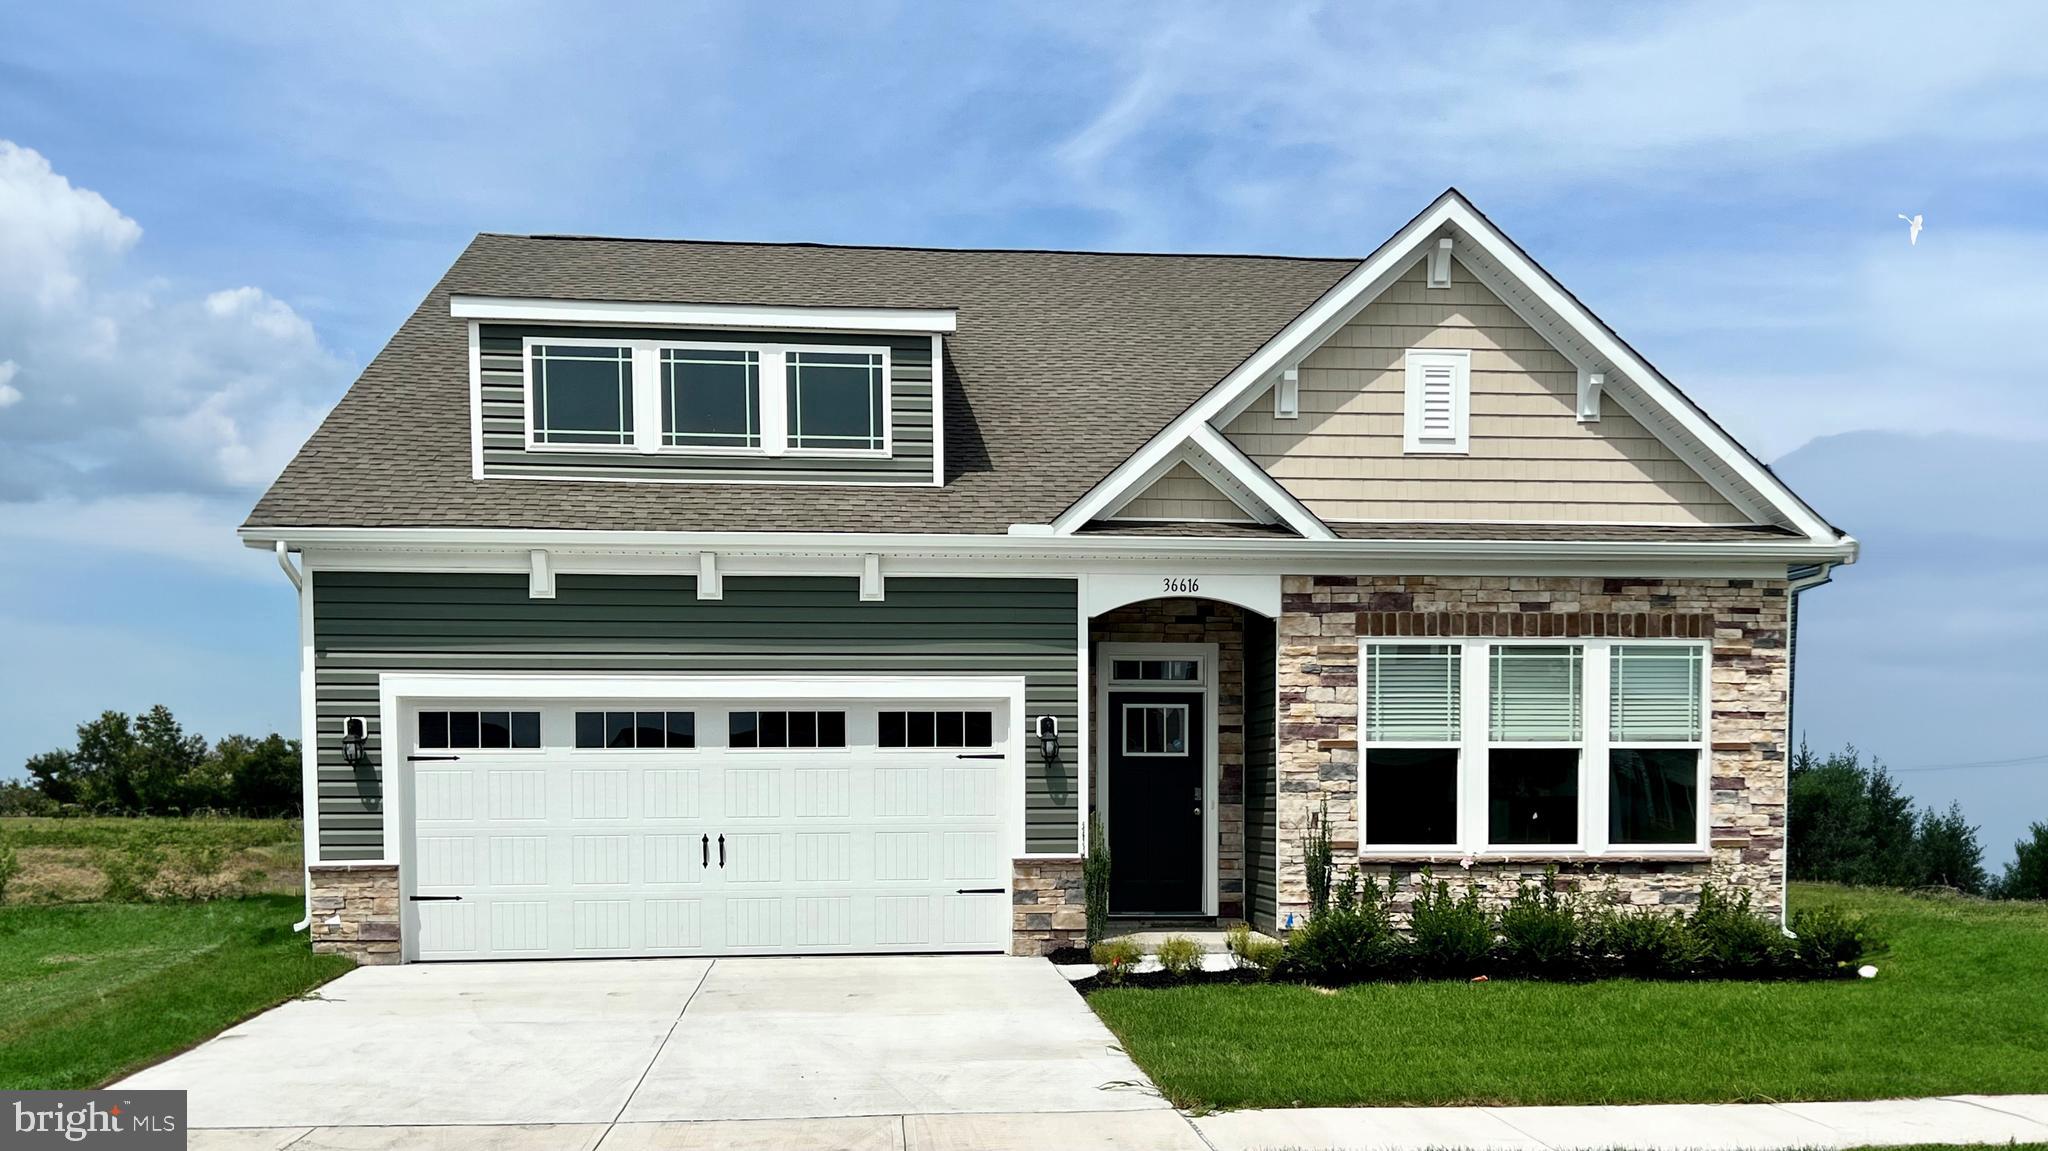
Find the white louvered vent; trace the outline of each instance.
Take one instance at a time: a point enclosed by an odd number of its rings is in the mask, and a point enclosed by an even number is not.
[[[1411,453],[1465,453],[1468,449],[1470,352],[1463,350],[1415,350],[1406,353],[1406,379],[1404,451]]]

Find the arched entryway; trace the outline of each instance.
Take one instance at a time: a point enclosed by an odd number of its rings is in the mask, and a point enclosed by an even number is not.
[[[1090,818],[1102,824],[1112,854],[1111,915],[1126,920],[1234,920],[1255,918],[1273,902],[1274,619],[1238,604],[1195,596],[1166,596],[1122,604],[1090,618],[1090,708],[1095,730],[1091,759]]]

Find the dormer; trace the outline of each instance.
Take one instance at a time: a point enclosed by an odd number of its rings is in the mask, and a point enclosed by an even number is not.
[[[957,322],[953,310],[633,303],[456,295],[450,313],[469,324],[474,477],[698,482],[943,484],[943,340]]]

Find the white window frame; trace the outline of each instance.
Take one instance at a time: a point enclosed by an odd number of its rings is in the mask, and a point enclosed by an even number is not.
[[[567,742],[556,750],[561,753],[579,756],[609,756],[696,755],[704,748],[702,721],[704,709],[691,702],[669,703],[658,700],[642,700],[609,703],[578,701],[564,711],[568,722]],[[688,748],[615,748],[609,747],[583,748],[575,745],[575,724],[578,713],[595,711],[600,713],[617,712],[687,712],[693,715],[693,729],[696,733],[694,745]]]
[[[1120,734],[1121,744],[1118,752],[1125,757],[1145,758],[1149,757],[1172,758],[1183,758],[1187,756],[1186,745],[1192,734],[1189,730],[1189,707],[1184,703],[1165,703],[1150,702],[1126,706],[1123,712],[1123,730]],[[1168,713],[1178,713],[1182,725],[1183,751],[1164,750],[1157,751],[1141,750],[1132,750],[1130,739],[1131,717],[1153,710]],[[1163,738],[1167,732],[1163,726],[1162,732]]]
[[[859,345],[658,339],[609,339],[592,336],[557,336],[528,334],[522,337],[521,357],[525,450],[537,453],[722,457],[783,457],[821,459],[893,458],[894,434],[892,349],[887,345]],[[537,386],[533,370],[533,349],[536,345],[559,347],[617,347],[631,350],[634,426],[630,442],[618,445],[556,444],[536,440]],[[666,350],[747,351],[756,353],[759,361],[756,382],[761,444],[756,447],[705,445],[667,445],[663,441],[661,353]],[[881,356],[882,445],[878,448],[796,448],[789,433],[787,354],[793,351]]]
[[[1369,674],[1368,648],[1374,644],[1392,646],[1438,644],[1461,645],[1461,730],[1456,845],[1367,844],[1364,840],[1367,764],[1372,748],[1441,747],[1443,743],[1368,742],[1370,684],[1361,682],[1359,726],[1359,853],[1362,858],[1453,858],[1461,856],[1573,859],[1603,857],[1701,859],[1709,857],[1714,692],[1712,642],[1699,639],[1592,637],[1387,637],[1361,637],[1358,650],[1361,675]],[[1494,742],[1491,737],[1491,650],[1498,646],[1578,647],[1581,652],[1581,738],[1575,744],[1558,741],[1550,746],[1579,748],[1578,837],[1576,844],[1493,844],[1488,840],[1489,756],[1492,748],[1537,746],[1526,742]],[[1701,720],[1698,740],[1673,742],[1615,741],[1611,732],[1610,669],[1614,647],[1687,647],[1701,652]],[[1616,747],[1697,750],[1695,839],[1687,844],[1615,844],[1609,834],[1608,752]]]
[[[1470,434],[1470,351],[1465,349],[1433,349],[1411,348],[1404,354],[1404,454],[1468,454]],[[1450,439],[1426,438],[1423,434],[1422,420],[1424,368],[1429,366],[1449,366],[1452,370],[1452,411],[1453,433]]]
[[[1456,853],[1467,840],[1464,817],[1469,806],[1464,788],[1470,753],[1464,734],[1470,729],[1470,700],[1469,663],[1472,653],[1466,641],[1451,637],[1374,637],[1363,642],[1360,648],[1358,794],[1358,836],[1362,854],[1403,855]],[[1460,738],[1446,741],[1368,740],[1368,730],[1371,663],[1369,651],[1373,647],[1450,647],[1458,650],[1459,678]],[[1440,750],[1449,748],[1458,751],[1455,826],[1456,843],[1448,844],[1366,844],[1366,810],[1369,797],[1369,754],[1372,749],[1403,750]]]

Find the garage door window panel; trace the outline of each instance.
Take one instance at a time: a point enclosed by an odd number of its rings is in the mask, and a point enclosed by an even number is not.
[[[819,711],[730,711],[728,721],[728,747],[736,749],[784,750],[789,749],[840,749],[846,746],[846,712],[837,710]]]
[[[477,710],[428,709],[417,712],[415,731],[415,747],[422,750],[479,750],[538,749],[540,745],[540,712],[491,709]]]
[[[584,750],[675,750],[695,748],[695,714],[689,711],[621,710],[579,711],[575,717],[575,747]]]

